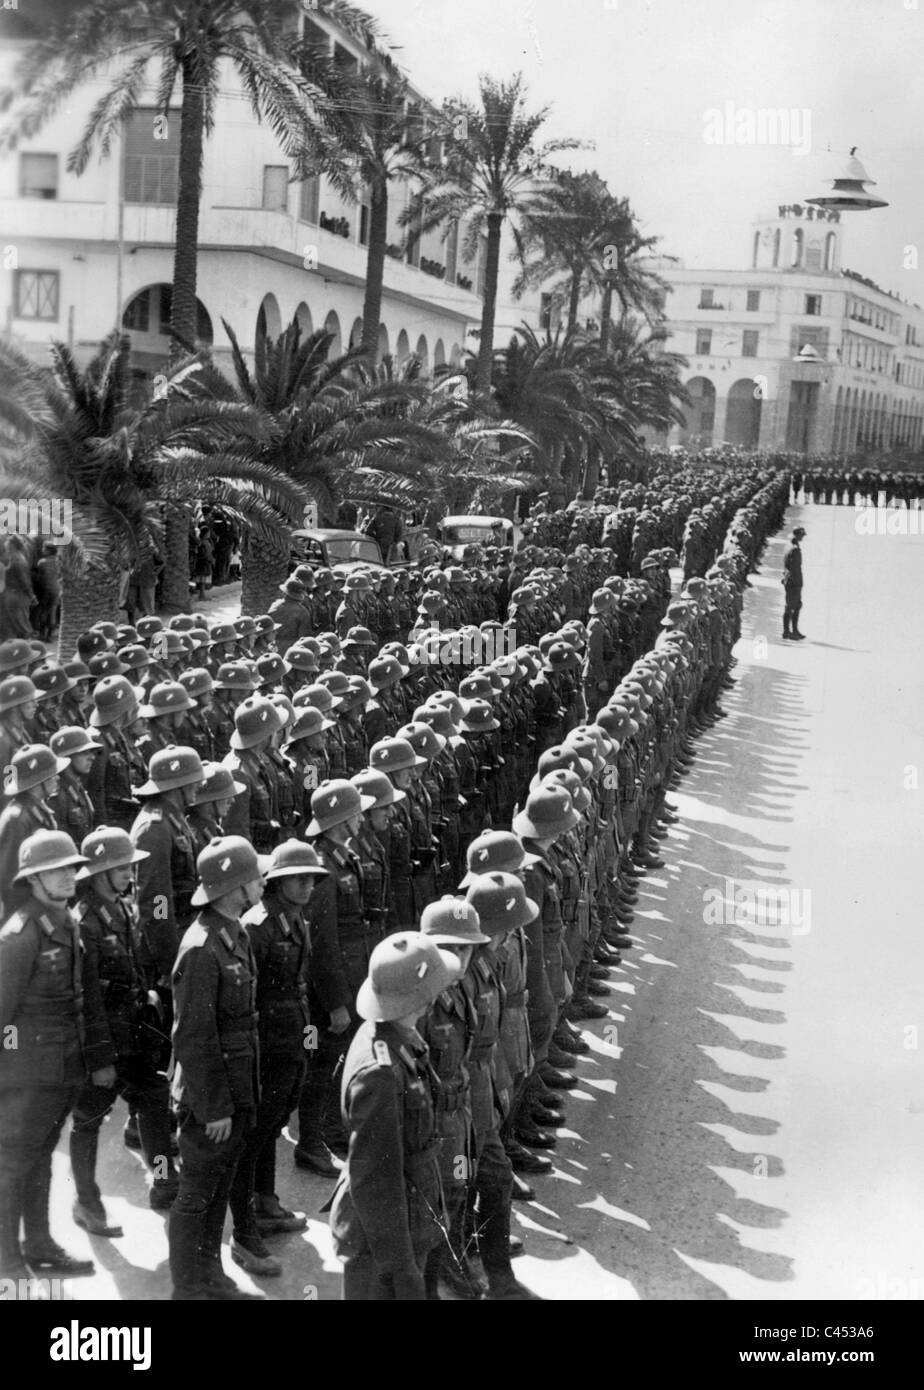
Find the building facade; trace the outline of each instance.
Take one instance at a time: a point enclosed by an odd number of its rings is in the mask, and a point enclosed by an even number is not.
[[[894,448],[920,449],[924,430],[924,311],[841,266],[846,215],[797,204],[778,208],[776,215],[759,219],[751,233],[748,270],[694,270],[661,261],[657,268],[671,286],[666,308],[670,337],[665,346],[689,359],[684,382],[693,399],[684,426],[675,427],[667,437],[668,444],[733,444],[741,447],[849,455],[865,449]]]
[[[179,103],[165,115],[156,110],[153,84],[127,121],[110,158],[94,159],[79,178],[67,170],[67,158],[107,80],[103,74],[78,92],[54,119],[0,163],[0,331],[27,355],[44,364],[51,340],[65,341],[84,365],[111,331],[120,326],[131,338],[136,376],[154,376],[167,358],[179,155]],[[199,342],[211,344],[216,365],[229,371],[232,349],[221,319],[227,320],[248,355],[259,333],[278,334],[295,316],[305,331],[324,327],[333,333],[332,354],[356,343],[361,333],[369,201],[346,202],[323,176],[292,183],[289,164],[268,124],[258,124],[230,64],[222,75],[214,132],[206,139],[198,248]],[[392,354],[399,363],[415,352],[427,373],[477,346],[484,272],[483,254],[471,265],[461,259],[464,226],[424,234],[405,250],[399,218],[411,196],[407,184],[391,184],[388,243],[379,337],[379,355]],[[292,0],[292,33],[305,31],[345,66],[367,61],[370,57],[324,15]],[[507,271],[499,287],[498,342],[505,341],[505,320],[538,320],[538,298],[512,306]],[[11,71],[24,41],[5,40],[0,81]],[[426,130],[431,111],[420,92],[409,98]]]

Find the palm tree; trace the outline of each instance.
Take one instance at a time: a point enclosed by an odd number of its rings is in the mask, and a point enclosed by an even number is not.
[[[223,506],[244,526],[268,543],[279,542],[302,517],[307,494],[296,483],[255,456],[258,431],[252,413],[236,403],[198,398],[191,385],[202,364],[198,358],[185,358],[171,368],[157,400],[131,405],[130,341],[113,336],[82,372],[65,344],[51,345],[52,371],[41,369],[10,345],[0,343],[0,422],[16,449],[4,466],[3,489],[8,497],[59,497],[69,506],[71,539],[62,547],[62,595],[61,652],[70,653],[80,632],[99,619],[119,620],[120,573],[161,547],[162,511],[167,503],[190,508],[198,501]]]
[[[323,75],[315,66],[312,76],[324,85],[327,99],[320,109],[321,121],[314,129],[300,162],[302,174],[324,172],[344,197],[355,202],[359,190],[369,195],[369,213],[366,234],[367,253],[363,311],[362,346],[370,367],[377,361],[385,262],[388,243],[389,194],[392,183],[425,174],[431,137],[425,134],[423,119],[411,96],[408,80],[387,52],[369,42],[370,62],[348,74],[331,60]]]
[[[232,348],[235,383],[231,383],[212,367],[199,377],[197,389],[206,397],[237,404],[254,419],[253,457],[287,478],[317,505],[321,523],[332,524],[340,502],[347,500],[376,504],[424,499],[432,487],[433,467],[451,462],[452,450],[437,427],[414,413],[428,397],[429,387],[420,381],[394,379],[370,371],[362,346],[329,361],[332,334],[320,329],[303,340],[296,320],[276,339],[258,340],[253,372],[249,369],[232,328],[224,323]],[[242,611],[264,612],[289,568],[289,537],[248,536],[242,559]]]
[[[411,199],[402,217],[403,224],[423,233],[438,226],[468,221],[462,248],[464,260],[473,261],[484,236],[484,290],[475,386],[479,396],[489,393],[494,359],[494,335],[501,239],[504,223],[510,223],[516,240],[520,237],[518,222],[550,175],[549,157],[556,152],[581,147],[581,142],[571,139],[548,141],[537,147],[533,140],[550,112],[548,107],[528,113],[521,73],[508,82],[499,82],[485,74],[480,77],[480,107],[461,100],[445,105],[445,162],[433,165],[421,189]]]
[[[299,43],[292,29],[293,0],[82,0],[28,48],[20,64],[15,85],[3,100],[3,109],[20,97],[19,110],[0,140],[0,149],[13,149],[20,139],[33,136],[76,88],[112,65],[105,91],[95,103],[79,141],[69,155],[67,168],[79,174],[85,170],[95,146],[105,157],[150,83],[152,66],[157,65],[155,109],[166,118],[178,83],[181,91],[177,202],[171,312],[176,356],[197,338],[197,258],[204,144],[213,130],[223,64],[229,63],[237,73],[257,121],[267,119],[286,154],[295,158],[310,139],[317,139],[318,103],[325,101],[325,91],[312,80],[312,72],[326,81],[328,64],[309,43]],[[165,608],[179,612],[189,608],[187,515],[169,510],[171,564],[165,583]],[[373,20],[342,0],[328,0],[324,12],[372,40],[377,29]]]
[[[596,287],[595,272],[614,222],[615,200],[599,175],[591,171],[576,174],[569,170],[554,170],[549,187],[537,195],[533,205],[522,216],[522,267],[513,288],[514,298],[520,298],[525,291],[543,286],[556,277],[550,291],[552,306],[559,307],[567,301],[567,325],[576,330],[580,300]]]

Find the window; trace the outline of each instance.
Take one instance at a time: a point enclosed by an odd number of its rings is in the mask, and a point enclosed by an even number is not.
[[[179,112],[172,112],[167,118],[153,108],[143,108],[132,112],[125,122],[123,146],[124,152],[124,198],[127,203],[175,204],[177,200],[179,158]]]
[[[54,321],[58,320],[59,286],[60,274],[56,271],[40,271],[20,270],[15,273],[15,298],[14,317],[33,320]]]
[[[301,183],[299,193],[299,216],[301,220],[314,224],[318,224],[319,212],[320,180],[319,176],[312,176]]]
[[[742,337],[742,357],[756,357],[758,353],[759,332],[755,330],[744,330]]]
[[[265,165],[263,171],[262,206],[264,210],[287,211],[288,199],[288,166],[271,166]]]
[[[757,231],[754,236],[752,262],[752,268],[756,268],[758,264],[758,260],[761,235],[759,231]]]
[[[709,309],[714,307],[714,290],[710,288],[708,289],[705,288],[701,290],[699,305],[699,309]]]
[[[122,325],[124,329],[144,333],[149,332],[150,304],[150,292],[144,292],[136,297],[127,307],[123,314]]]
[[[804,234],[801,228],[796,228],[793,235],[791,267],[795,268],[801,266],[803,261],[804,243]]]
[[[808,294],[805,299],[805,312],[806,316],[817,316],[821,315],[822,309],[822,295]]]
[[[335,42],[334,47],[334,62],[337,67],[346,73],[351,74],[357,71],[359,64],[358,59],[345,48],[341,45]]]
[[[747,302],[746,307],[748,312],[760,311],[760,291],[750,289],[747,293]]]
[[[822,358],[827,355],[829,334],[828,329],[816,327],[793,327],[790,340],[791,356],[797,356],[803,346],[812,346]]]
[[[832,232],[827,235],[825,240],[824,261],[824,267],[825,271],[832,271],[834,267],[836,247],[836,235]]]
[[[317,24],[306,18],[304,22],[304,31],[303,36],[305,44],[313,50],[320,56],[327,58],[330,52],[330,42],[328,34]]]
[[[21,197],[52,199],[58,196],[58,156],[54,154],[24,153],[20,155],[19,177],[19,193]]]
[[[711,354],[712,337],[712,329],[697,329],[696,334],[696,345],[695,349],[696,355],[703,356],[707,356]]]
[[[774,267],[779,266],[779,260],[781,244],[781,229],[777,228],[774,233],[773,246],[773,255],[772,262]]]

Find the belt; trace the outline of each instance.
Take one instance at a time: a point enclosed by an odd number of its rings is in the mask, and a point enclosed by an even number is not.
[[[490,1061],[495,1051],[497,1040],[495,1037],[489,1044],[479,1043],[473,1045],[469,1058],[470,1062],[477,1064],[483,1064]]]

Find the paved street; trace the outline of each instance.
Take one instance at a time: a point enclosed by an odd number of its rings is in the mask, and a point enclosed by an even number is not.
[[[643,880],[635,952],[611,985],[611,1017],[587,1028],[593,1053],[579,1065],[583,1085],[571,1095],[554,1177],[537,1180],[537,1202],[514,1209],[528,1252],[516,1263],[519,1277],[550,1299],[920,1298],[923,1294],[924,1034],[919,962],[922,791],[909,784],[924,774],[924,606],[920,602],[924,536],[858,536],[852,508],[791,508],[789,520],[806,525],[804,643],[780,642],[782,536],[772,541],[749,595],[728,718],[700,741],[695,767],[676,797],[683,818],[664,844],[666,867]],[[91,1240],[70,1227],[70,1173],[64,1149],[55,1157],[54,1233],[77,1252],[92,1251],[100,1273],[70,1285],[77,1298],[162,1298],[169,1292],[163,1219],[146,1209],[140,1159],[121,1148],[121,1105],[108,1129],[100,1168],[107,1209],[127,1230],[122,1241]],[[331,1185],[293,1172],[287,1144],[279,1150],[280,1196],[312,1217],[308,1232],[273,1242],[288,1266],[282,1279],[262,1281],[270,1297],[338,1297],[339,1282],[321,1206]],[[769,912],[765,890],[779,890]]]

